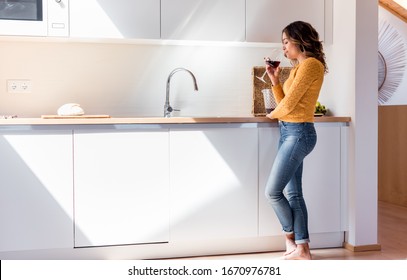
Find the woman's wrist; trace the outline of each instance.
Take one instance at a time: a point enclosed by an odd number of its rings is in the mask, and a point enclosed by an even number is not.
[[[272,77],[270,77],[270,79],[272,86],[275,86],[279,84],[279,78],[274,76]]]

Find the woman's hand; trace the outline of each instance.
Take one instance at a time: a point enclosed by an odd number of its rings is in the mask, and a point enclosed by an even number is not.
[[[267,114],[266,113],[266,117],[270,119],[274,119],[274,117],[272,117],[271,113]]]
[[[281,68],[279,67],[273,67],[266,63],[266,70],[269,77],[271,81],[273,86],[279,84],[279,75],[281,71]],[[270,60],[270,58],[268,57],[266,57],[265,60]]]

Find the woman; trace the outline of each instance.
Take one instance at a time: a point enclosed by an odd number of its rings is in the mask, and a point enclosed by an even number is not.
[[[280,67],[265,66],[272,85],[272,90],[278,106],[266,117],[279,120],[280,134],[279,148],[267,183],[265,193],[281,224],[286,237],[286,251],[284,255],[284,259],[311,259],[309,244],[308,222],[307,211],[302,191],[302,182],[303,160],[313,149],[317,141],[317,137],[313,122],[315,107],[327,68],[323,48],[317,32],[310,24],[300,21],[295,21],[282,30],[282,39],[284,56],[291,60],[294,66],[290,73],[289,77],[282,86],[279,82]]]

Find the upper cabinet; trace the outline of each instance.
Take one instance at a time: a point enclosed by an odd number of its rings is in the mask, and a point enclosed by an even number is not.
[[[254,42],[280,43],[281,39],[281,30],[291,22],[298,20],[310,22],[319,32],[321,40],[328,42],[332,41],[332,26],[333,0],[224,0],[85,0],[36,0],[36,3],[44,3],[38,13],[32,12],[36,18],[29,14],[21,18],[12,11],[0,7],[0,35],[64,36],[69,36],[73,38],[106,38],[129,39],[155,39]]]
[[[329,28],[329,21],[332,17],[328,14],[332,12],[332,0],[309,0],[305,1],[295,0],[246,0],[246,41],[251,42],[281,42],[281,30],[290,23],[299,20],[308,22],[313,25],[320,35],[320,40],[325,41],[326,37],[326,33]]]
[[[70,0],[70,37],[94,38],[159,39],[184,40],[229,41],[267,42],[277,43],[281,41],[281,30],[289,23],[298,20],[310,22],[319,32],[321,41],[329,41],[330,31],[332,19],[332,0],[309,0],[305,1],[295,0],[161,0],[118,0],[114,1],[108,0]]]
[[[70,0],[70,37],[98,38],[131,38],[160,39],[160,0],[114,0],[89,0],[85,1],[81,0]]]
[[[161,38],[166,39],[204,40],[223,41],[245,41],[245,0],[161,0]]]

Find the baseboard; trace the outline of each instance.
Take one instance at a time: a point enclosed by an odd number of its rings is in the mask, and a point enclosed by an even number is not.
[[[353,252],[357,252],[374,251],[381,251],[381,245],[379,244],[363,245],[359,246],[355,246],[346,242],[344,242],[343,245],[344,248]]]

